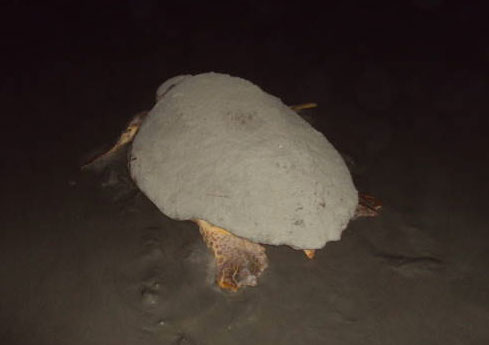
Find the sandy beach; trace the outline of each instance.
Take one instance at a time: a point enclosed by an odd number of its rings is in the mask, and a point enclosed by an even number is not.
[[[350,12],[335,6],[329,14],[314,13],[310,18],[294,22],[295,8],[289,7],[274,13],[273,7],[250,2],[236,21],[227,17],[215,23],[228,8],[205,12],[209,25],[197,14],[187,16],[183,5],[164,10],[151,0],[113,11],[99,4],[58,13],[55,7],[11,7],[17,18],[32,22],[31,29],[12,29],[6,61],[2,67],[2,146],[0,240],[0,343],[8,345],[133,344],[234,344],[397,344],[489,344],[489,256],[487,210],[489,203],[487,118],[489,110],[488,57],[476,35],[470,44],[447,29],[460,18],[448,3],[429,9],[409,5],[402,18],[418,23],[409,29],[396,21],[394,9],[370,12],[360,7],[352,19],[370,18],[392,28],[393,34],[380,30],[368,20],[360,23],[365,30],[345,22]],[[79,167],[86,159],[109,148],[133,114],[152,107],[157,86],[174,75],[211,71],[227,73],[249,79],[288,104],[317,102],[319,106],[301,114],[341,152],[350,167],[357,189],[376,196],[384,205],[380,217],[352,221],[338,242],[329,242],[312,261],[289,247],[266,246],[270,264],[257,286],[232,293],[221,291],[214,283],[214,262],[194,223],[167,219],[130,181],[124,151],[102,172],[82,172]],[[462,35],[477,33],[477,10],[475,16]],[[446,37],[433,21],[448,30]]]

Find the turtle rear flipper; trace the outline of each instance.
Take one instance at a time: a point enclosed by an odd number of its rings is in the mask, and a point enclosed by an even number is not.
[[[382,208],[382,204],[379,200],[372,196],[367,194],[359,193],[359,203],[356,210],[355,214],[353,218],[354,219],[361,217],[371,217],[378,216]]]
[[[121,134],[117,142],[107,151],[94,157],[84,164],[80,168],[85,169],[93,167],[95,164],[110,158],[115,154],[123,147],[132,141],[137,133],[140,127],[148,112],[144,111],[145,112],[141,112],[134,116],[128,124],[126,128]]]
[[[212,251],[215,258],[217,271],[216,281],[221,288],[235,292],[240,288],[246,286],[256,286],[258,278],[267,267],[268,262],[264,247],[257,243],[252,242],[246,239],[236,236],[225,230],[200,219],[194,221],[198,224],[200,232],[206,244]]]

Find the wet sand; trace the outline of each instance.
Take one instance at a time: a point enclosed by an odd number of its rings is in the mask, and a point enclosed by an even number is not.
[[[419,57],[388,54],[372,41],[363,41],[367,53],[313,36],[264,36],[244,30],[243,37],[231,37],[220,31],[178,29],[177,19],[170,17],[167,31],[155,24],[148,29],[136,19],[119,32],[93,29],[84,35],[48,39],[13,55],[9,65],[4,66],[5,77],[1,95],[5,119],[1,186],[0,257],[0,343],[5,344],[477,344],[489,343],[489,261],[487,219],[488,191],[487,114],[489,110],[487,61],[460,57],[442,43],[450,55],[440,58],[435,50],[418,50]],[[255,288],[247,288],[235,294],[221,291],[213,284],[213,260],[193,223],[174,221],[164,216],[130,181],[122,152],[104,172],[80,172],[79,165],[88,157],[109,147],[132,115],[151,106],[157,85],[171,76],[214,70],[248,78],[290,104],[318,102],[319,108],[305,111],[303,116],[325,135],[347,159],[358,189],[376,196],[385,204],[381,217],[352,221],[339,242],[328,243],[311,262],[301,253],[286,247],[266,247],[270,265]]]

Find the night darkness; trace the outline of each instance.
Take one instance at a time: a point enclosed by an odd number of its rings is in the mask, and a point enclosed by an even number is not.
[[[487,6],[471,1],[428,0],[394,1],[325,1],[322,7],[315,3],[276,1],[211,2],[142,0],[98,1],[4,1],[0,6],[1,51],[0,78],[2,168],[0,183],[0,344],[213,344],[489,344],[489,252],[486,208],[489,204],[489,141],[487,137],[489,106],[489,19]],[[178,222],[164,216],[131,182],[124,152],[101,171],[80,171],[81,163],[109,148],[134,114],[153,107],[156,87],[173,76],[213,71],[246,78],[288,104],[315,102],[320,106],[300,113],[313,127],[322,132],[344,157],[358,189],[376,196],[384,205],[381,216],[351,222],[339,242],[329,242],[312,262],[289,247],[266,247],[270,265],[257,286],[234,294],[221,291],[213,285],[212,259],[193,222]]]

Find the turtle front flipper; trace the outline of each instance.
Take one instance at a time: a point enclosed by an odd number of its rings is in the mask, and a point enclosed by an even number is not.
[[[316,103],[310,102],[311,103],[306,103],[295,105],[288,106],[291,108],[291,109],[297,112],[298,112],[302,110],[316,108],[318,105]]]
[[[134,116],[128,124],[125,130],[123,131],[118,140],[109,150],[93,158],[82,166],[82,170],[101,160],[110,156],[114,153],[118,151],[120,148],[129,143],[133,140],[139,129],[148,112],[144,111],[146,112],[141,112]]]
[[[255,243],[234,235],[223,229],[215,226],[203,220],[195,220],[199,227],[202,236],[206,244],[212,251],[216,260],[217,272],[216,281],[221,288],[236,291],[243,286],[256,286],[258,278],[261,274],[268,266],[268,262],[264,247],[259,244]]]

